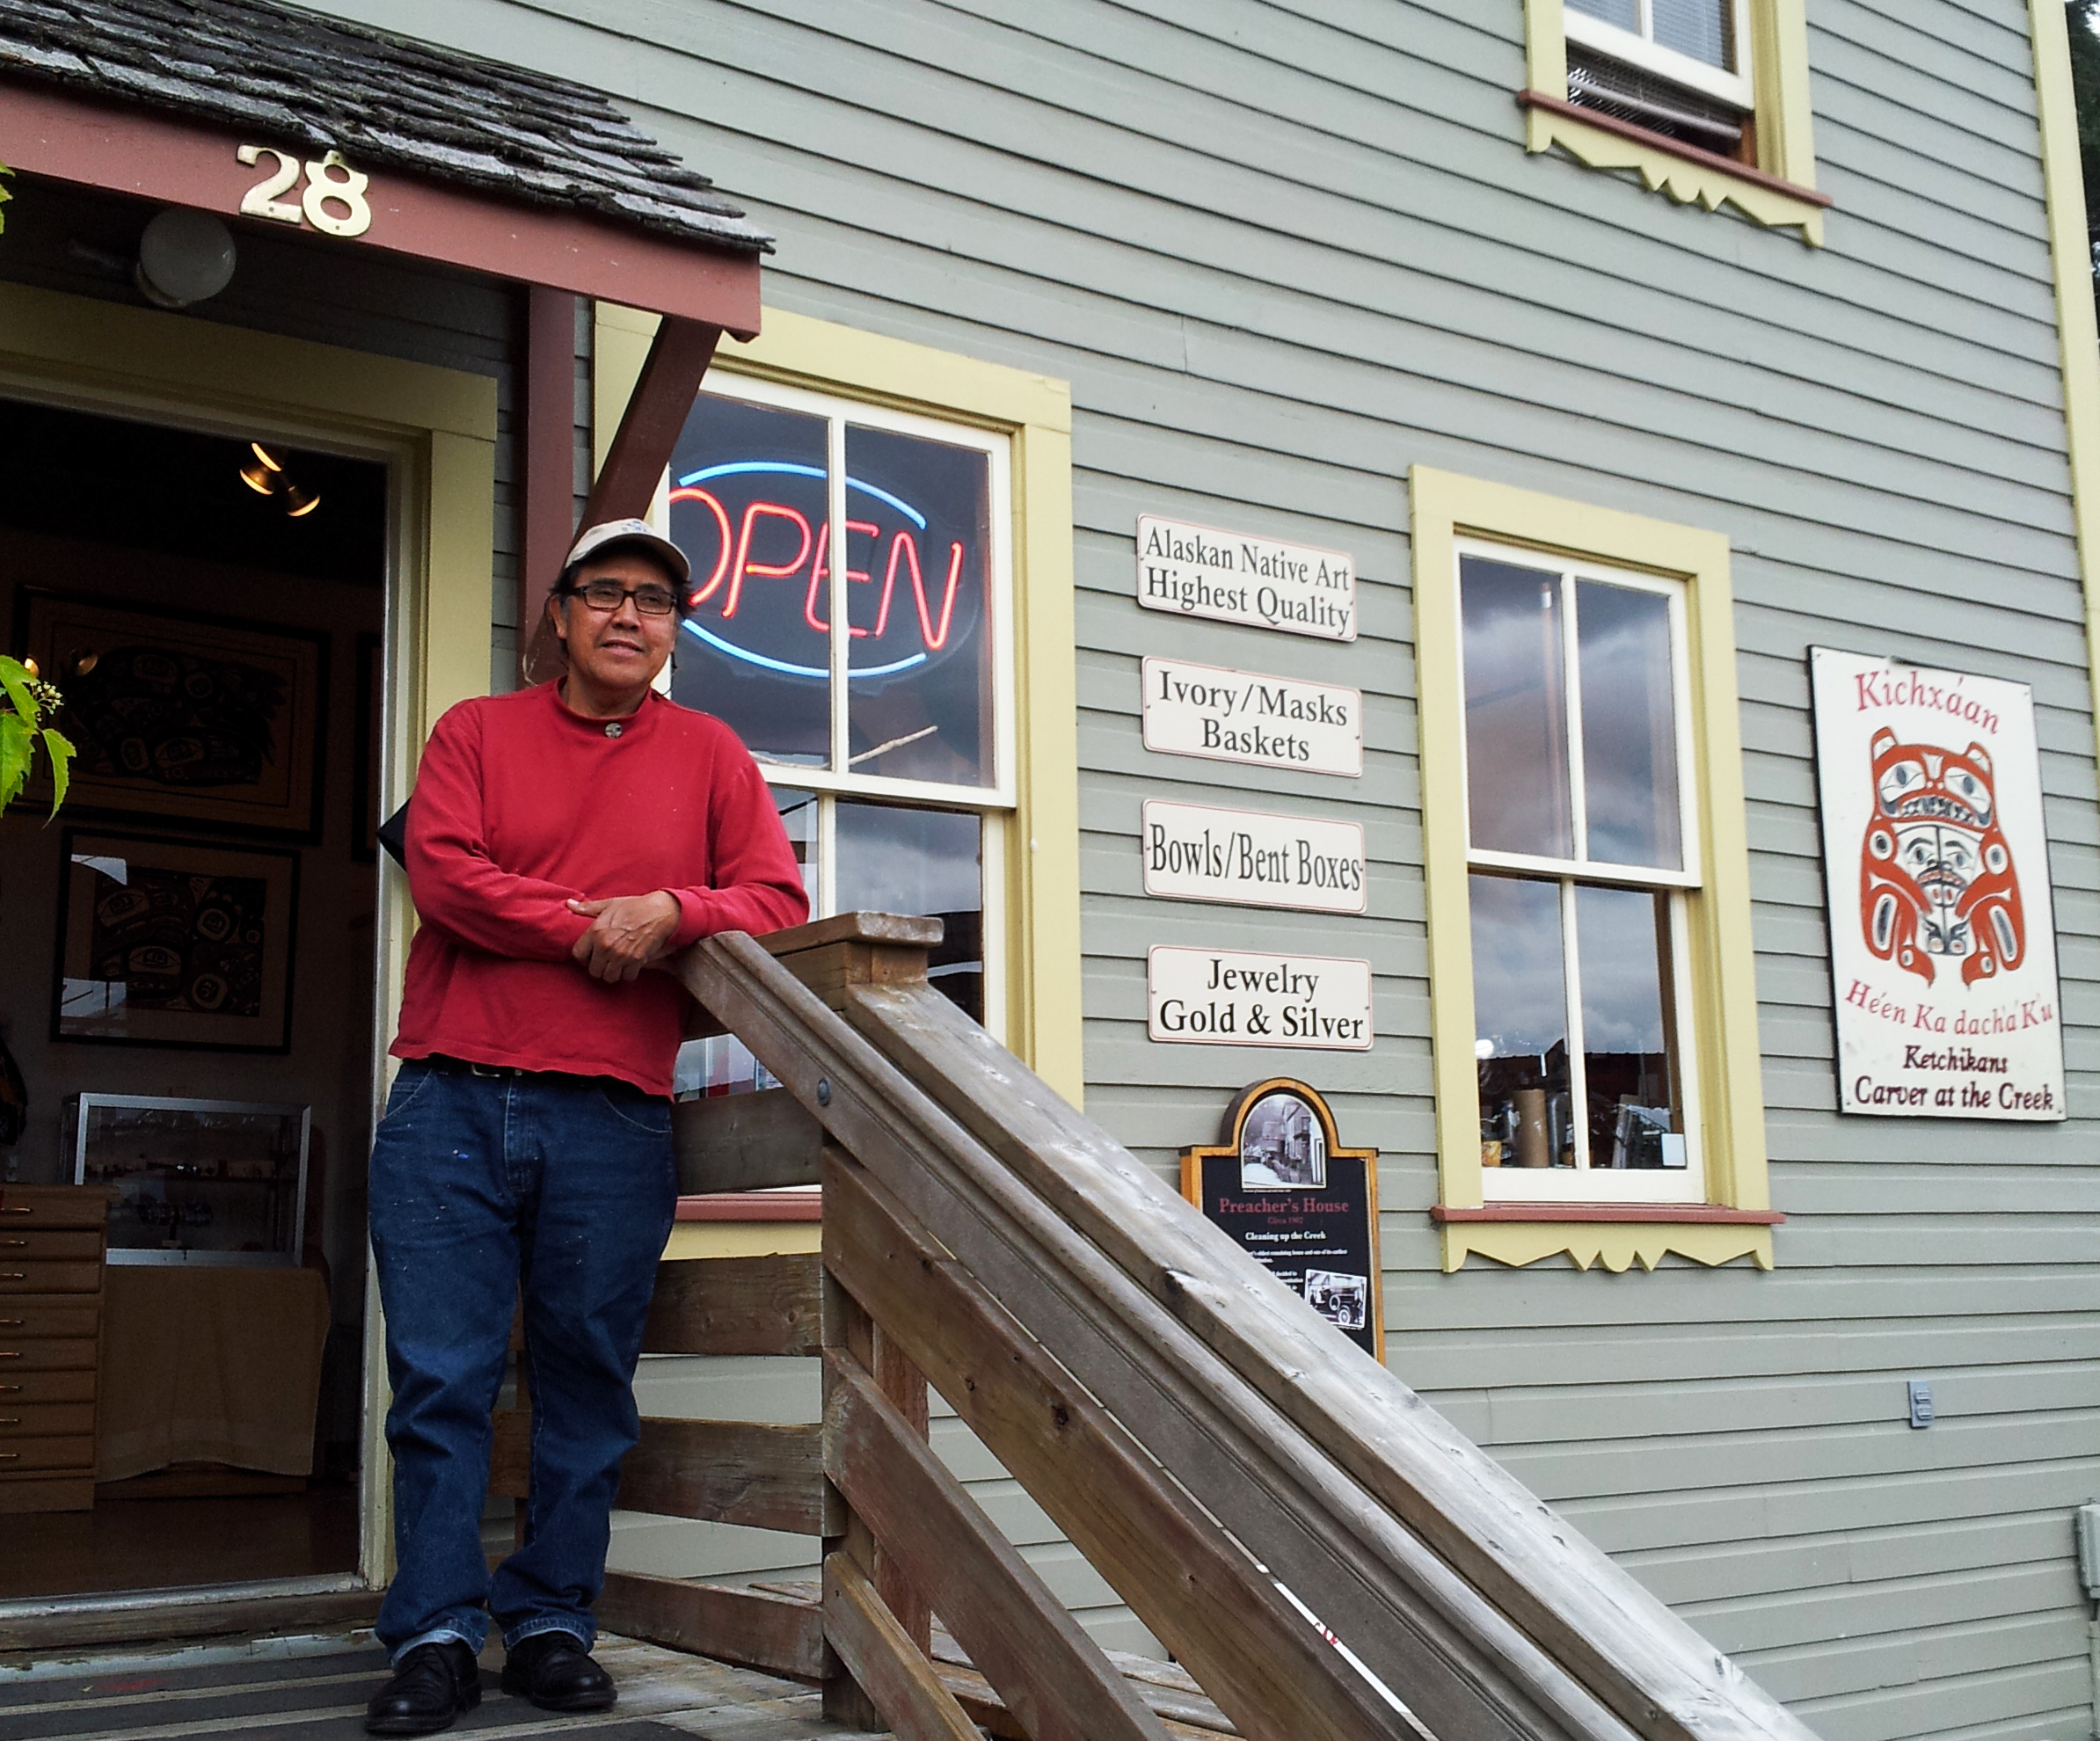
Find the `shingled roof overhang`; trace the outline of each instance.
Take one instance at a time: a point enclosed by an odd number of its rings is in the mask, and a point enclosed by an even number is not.
[[[555,78],[257,0],[0,0],[0,159],[17,171],[238,217],[294,223],[339,245],[390,251],[505,279],[611,300],[747,336],[759,327],[759,259],[771,241],[696,174],[638,130],[602,93]],[[302,169],[331,150],[367,178],[371,223],[355,237],[327,237],[302,208],[297,185],[279,192],[280,216],[258,216],[253,192],[275,164]]]

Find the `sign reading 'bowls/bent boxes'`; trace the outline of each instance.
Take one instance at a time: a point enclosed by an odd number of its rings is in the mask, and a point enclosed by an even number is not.
[[[1352,688],[1193,664],[1148,656],[1141,666],[1144,747],[1152,751],[1355,777],[1362,772],[1361,692]]]
[[[1367,904],[1364,831],[1358,823],[1247,812],[1148,799],[1142,805],[1143,886],[1147,894],[1178,899],[1347,914],[1363,914]]]
[[[1163,945],[1152,947],[1148,955],[1148,1036],[1157,1041],[1367,1051],[1373,1045],[1371,966],[1367,960],[1212,950]]]
[[[1146,515],[1137,521],[1138,602],[1147,608],[1341,641],[1357,637],[1355,576],[1350,555]]]
[[[2048,1121],[2067,1117],[2053,901],[2031,690],[2021,684],[1818,647],[1812,652],[1812,688],[1841,1110],[1850,1114]]]

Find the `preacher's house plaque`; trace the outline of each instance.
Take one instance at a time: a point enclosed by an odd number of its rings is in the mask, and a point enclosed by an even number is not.
[[[1142,804],[1141,838],[1144,888],[1148,896],[1345,914],[1362,914],[1367,906],[1365,840],[1361,824],[1207,806],[1155,799]]]
[[[1148,1037],[1161,1042],[1367,1051],[1373,1045],[1371,967],[1367,960],[1159,945],[1148,951]]]
[[[1148,656],[1141,662],[1143,742],[1148,751],[1355,777],[1362,773],[1361,693],[1350,688]]]
[[[1357,636],[1355,572],[1350,555],[1145,514],[1136,521],[1137,601],[1146,608],[1339,641],[1353,641]]]
[[[1333,1114],[1322,1096],[1301,1081],[1273,1077],[1241,1090],[1226,1114],[1220,1143],[1182,1150],[1182,1193],[1270,1273],[1367,1352],[1382,1360],[1382,1311],[1378,1231],[1376,1149],[1339,1147]]]
[[[1841,1111],[1864,1115],[2038,1121],[2067,1117],[2053,901],[2032,695],[2027,685],[1817,647],[1811,664]]]

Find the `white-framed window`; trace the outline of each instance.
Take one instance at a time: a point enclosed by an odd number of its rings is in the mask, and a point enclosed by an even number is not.
[[[669,683],[674,699],[725,719],[760,761],[802,864],[814,918],[860,908],[941,916],[947,936],[929,965],[932,982],[996,1036],[1003,1036],[1004,859],[1016,800],[1010,436],[759,379],[714,375],[687,419],[658,501],[657,515],[693,565]],[[681,1054],[681,1092],[728,1091],[755,1080],[750,1055],[733,1040],[697,1042]]]
[[[1754,165],[1760,161],[1754,136],[1756,108],[1749,0],[1564,0],[1568,99],[1706,150]]]
[[[1700,1145],[1687,900],[1701,887],[1684,584],[1680,581],[1461,538],[1456,543],[1462,674],[1468,882],[1484,1198],[1501,1201],[1703,1202],[1706,1184]]]

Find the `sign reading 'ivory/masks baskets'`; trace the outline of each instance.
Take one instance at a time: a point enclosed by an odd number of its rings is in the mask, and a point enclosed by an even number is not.
[[[1143,741],[1147,750],[1356,777],[1362,773],[1361,693],[1354,689],[1148,656],[1141,660]]]
[[[1819,648],[1811,652],[1841,1111],[1886,1116],[2049,1120],[2066,1117],[2054,930],[2031,694],[2025,685]]]
[[[1373,1044],[1371,969],[1368,960],[1285,955],[1158,945],[1148,956],[1148,1037],[1156,1041],[1369,1051]]]
[[[1137,521],[1138,603],[1147,608],[1342,641],[1356,638],[1355,581],[1352,557],[1344,552],[1290,544],[1145,514]]]

